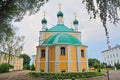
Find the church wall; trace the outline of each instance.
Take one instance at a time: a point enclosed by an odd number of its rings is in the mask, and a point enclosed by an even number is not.
[[[84,71],[84,69],[87,70],[87,61],[86,63],[87,59],[87,55],[86,57],[87,52],[86,51],[86,47],[81,46],[80,49],[80,50],[84,50],[84,57],[81,56],[81,70]]]
[[[59,51],[58,55],[59,53],[59,62],[60,60],[59,65],[60,63],[59,68],[60,72],[63,70],[65,70],[66,73],[68,69],[67,66],[68,54],[68,50],[67,46],[63,46],[65,45],[61,46],[63,45],[59,46],[58,53]],[[65,51],[65,55],[61,55],[60,47],[61,49],[61,47],[65,47],[66,53]]]
[[[45,69],[45,62],[44,64],[45,60],[45,57],[41,57],[40,55],[40,71],[43,71],[44,73]],[[45,47],[41,47],[40,50],[40,52],[43,48],[45,51]],[[46,53],[45,54],[46,56]]]
[[[55,48],[56,47],[53,46],[49,47],[49,70],[50,72],[54,72],[54,67],[55,69],[54,65],[55,67],[55,62],[54,64],[55,60]]]
[[[76,50],[76,46],[71,46],[71,55],[72,67],[72,72],[76,72],[77,70],[76,57],[76,52],[77,54]]]
[[[58,64],[60,64],[59,67],[60,72],[64,71],[67,72],[68,70],[67,66],[67,62],[66,61],[62,61]]]
[[[68,70],[68,48],[69,44],[68,46],[63,45],[59,45],[58,48],[59,60],[59,64],[58,69],[59,67],[59,72],[63,71],[64,69],[66,73]],[[78,67],[76,66],[78,66],[77,61],[77,46],[70,46],[71,62],[72,60],[71,65],[71,72],[77,72],[78,71]],[[48,52],[49,50],[49,55],[48,53],[49,57],[49,67],[48,71],[50,72],[54,72],[55,70],[55,46],[50,46]],[[86,60],[87,62],[86,54],[86,47],[82,46],[80,47],[80,51],[83,50],[85,51],[84,53],[84,57],[81,56],[81,52],[80,53],[80,60],[79,60],[81,63],[79,67],[81,68],[81,71],[86,70],[87,70],[87,65]],[[40,57],[40,71],[45,71],[45,57],[41,58],[41,55]],[[61,49],[61,47],[65,47],[66,53],[65,51],[66,54],[65,55],[61,55],[60,47]],[[39,48],[40,50],[45,49],[45,47],[41,47]],[[36,58],[37,60],[37,57]]]

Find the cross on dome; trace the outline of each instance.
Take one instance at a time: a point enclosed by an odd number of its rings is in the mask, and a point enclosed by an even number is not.
[[[74,16],[76,20],[76,15],[77,15],[75,11]]]
[[[46,15],[45,16],[46,12],[45,10],[44,13],[44,19]]]
[[[61,3],[59,3],[59,10],[61,10]]]

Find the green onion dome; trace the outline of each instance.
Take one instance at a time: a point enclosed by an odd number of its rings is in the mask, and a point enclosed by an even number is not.
[[[79,23],[77,19],[76,18],[73,22],[74,25]]]
[[[57,17],[61,16],[62,18],[63,16],[63,15],[62,11],[60,11],[57,13]]]
[[[44,17],[41,22],[43,25],[45,23],[46,25],[47,21]]]

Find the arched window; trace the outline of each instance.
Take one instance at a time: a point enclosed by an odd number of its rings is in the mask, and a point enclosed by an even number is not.
[[[61,47],[61,55],[65,55],[65,47]]]
[[[86,56],[84,54],[84,50],[81,50],[81,57],[82,57]]]
[[[45,50],[41,50],[41,57],[45,57]]]

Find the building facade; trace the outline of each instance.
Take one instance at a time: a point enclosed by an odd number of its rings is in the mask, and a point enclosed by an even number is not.
[[[23,70],[23,58],[17,57],[19,56],[10,55],[10,64],[14,66],[14,70]],[[9,54],[5,53],[1,51],[0,52],[0,64],[4,63],[8,63]]]
[[[48,29],[46,25],[47,23],[47,19],[46,21],[45,17],[44,17],[41,22],[42,24],[42,31],[40,31],[39,44],[37,47],[37,51],[36,55],[35,62],[36,71],[45,72],[78,72],[87,71],[88,69],[87,51],[87,46],[83,45],[81,41],[81,32],[78,31],[78,27],[79,23],[77,19],[75,18],[74,22],[73,20],[74,29],[66,26],[64,23],[63,18],[63,14],[61,10],[59,10],[59,12],[57,14],[58,21],[56,25],[51,28]]]
[[[116,45],[115,47],[108,46],[108,49],[107,49],[103,51],[102,52],[103,57],[104,59],[104,63],[107,63],[107,65],[115,66],[116,63],[120,63],[120,45]]]

